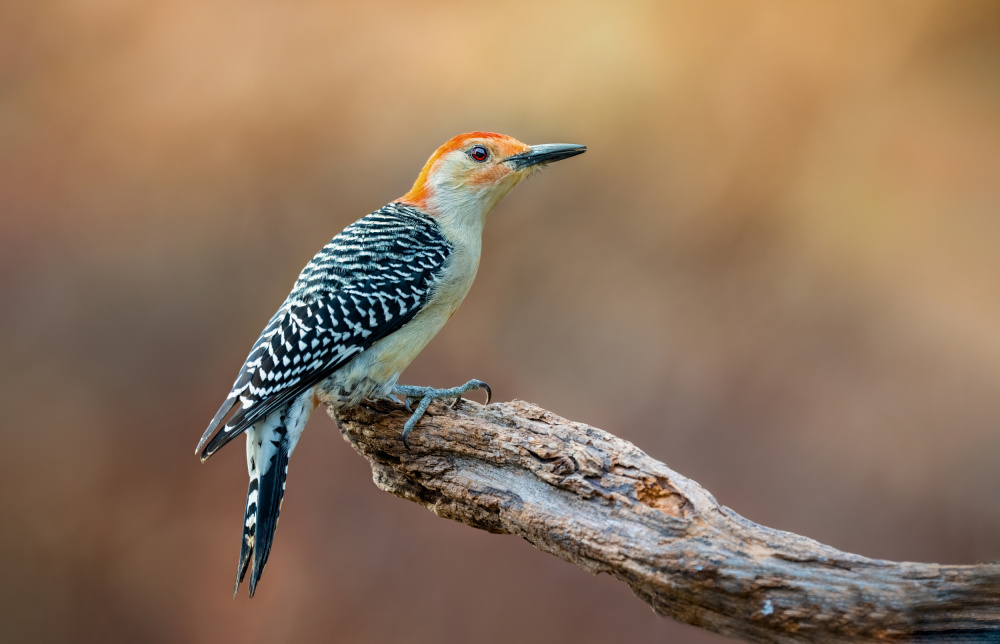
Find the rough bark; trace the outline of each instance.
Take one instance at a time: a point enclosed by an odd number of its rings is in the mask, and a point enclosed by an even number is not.
[[[465,401],[455,411],[435,403],[410,435],[410,450],[403,446],[400,429],[408,416],[401,406],[383,401],[334,413],[345,439],[372,464],[374,483],[387,492],[417,502],[437,514],[490,532],[519,535],[538,548],[594,573],[606,572],[624,581],[659,614],[728,636],[755,642],[1000,642],[1000,564],[957,566],[876,560],[846,553],[801,536],[757,525],[720,504],[697,483],[669,469],[628,442],[599,429],[565,419],[529,403],[518,401],[483,406]]]

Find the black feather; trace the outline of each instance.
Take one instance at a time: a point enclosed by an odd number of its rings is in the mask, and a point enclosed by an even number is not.
[[[270,467],[260,478],[260,488],[258,493],[257,512],[255,526],[256,530],[253,541],[253,560],[250,573],[249,594],[252,598],[267,561],[277,526],[286,481],[288,462],[288,446],[282,434],[275,453],[271,458]],[[246,565],[242,560],[242,551],[240,577],[245,573]]]
[[[239,585],[244,579],[253,552],[256,533],[258,501],[250,501],[254,492],[259,491],[260,483],[258,476],[252,476],[249,484],[246,509],[244,517],[241,547],[237,578],[234,590],[234,598],[238,592]],[[251,524],[251,517],[254,522]]]

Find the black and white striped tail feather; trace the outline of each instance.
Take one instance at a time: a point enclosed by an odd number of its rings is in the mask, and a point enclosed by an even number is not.
[[[239,392],[233,391],[227,398],[204,434],[196,450],[203,462],[250,427],[265,418],[301,393],[301,387],[284,391],[251,407],[244,407]]]
[[[239,372],[232,389],[205,431],[195,451],[204,462],[222,447],[268,413],[257,405],[252,404],[257,401],[251,397],[249,404],[246,397],[248,385],[255,381],[256,370],[260,367],[267,343],[274,334],[285,310],[283,305],[274,314],[255,343]],[[276,404],[271,407],[280,405],[283,401],[268,401]],[[252,405],[253,414],[247,404]]]
[[[296,392],[292,391],[283,396],[274,398],[252,407],[245,407],[238,392],[231,393],[206,431],[197,449],[203,462],[224,446],[286,402]]]
[[[270,442],[274,448],[271,456],[264,456],[261,448],[256,449],[256,457],[252,463],[253,469],[249,483],[237,577],[234,590],[234,595],[250,569],[249,594],[252,598],[267,561],[277,525],[286,482],[290,446],[288,440],[286,427],[280,425],[273,429],[270,436],[261,437],[262,448],[266,448],[266,442]],[[262,458],[266,459],[267,469],[261,473],[263,463]],[[252,431],[247,440],[253,441]]]
[[[225,432],[225,428],[213,437],[217,430],[236,405],[239,399],[237,392],[231,392],[217,412],[215,416],[204,433],[197,446],[195,453],[200,456],[202,462],[206,461],[219,447],[213,449],[213,445],[218,439],[218,435]]]

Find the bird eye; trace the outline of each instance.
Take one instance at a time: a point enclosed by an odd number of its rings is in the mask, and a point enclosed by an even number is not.
[[[480,145],[476,145],[468,151],[469,156],[474,160],[478,162],[483,162],[487,160],[490,156],[489,152],[485,147]]]

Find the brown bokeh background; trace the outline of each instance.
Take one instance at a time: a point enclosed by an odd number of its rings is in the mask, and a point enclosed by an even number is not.
[[[1000,558],[1000,7],[997,3],[906,0],[876,3],[766,2],[279,2],[275,0],[70,0],[0,4],[0,388],[4,412],[0,458],[0,638],[5,641],[284,642],[721,642],[721,638],[657,617],[612,578],[594,578],[517,540],[473,531],[374,489],[368,469],[324,413],[316,413],[295,455],[276,544],[256,599],[231,599],[246,483],[243,448],[229,448],[202,467],[192,452],[250,345],[310,256],[346,224],[403,193],[435,146],[462,130],[497,130],[529,142],[584,142],[591,150],[523,184],[493,213],[478,281],[461,311],[402,378],[407,383],[449,386],[475,376],[489,381],[500,399],[522,398],[621,435],[711,490],[720,501],[756,521],[873,557],[966,564]]]

